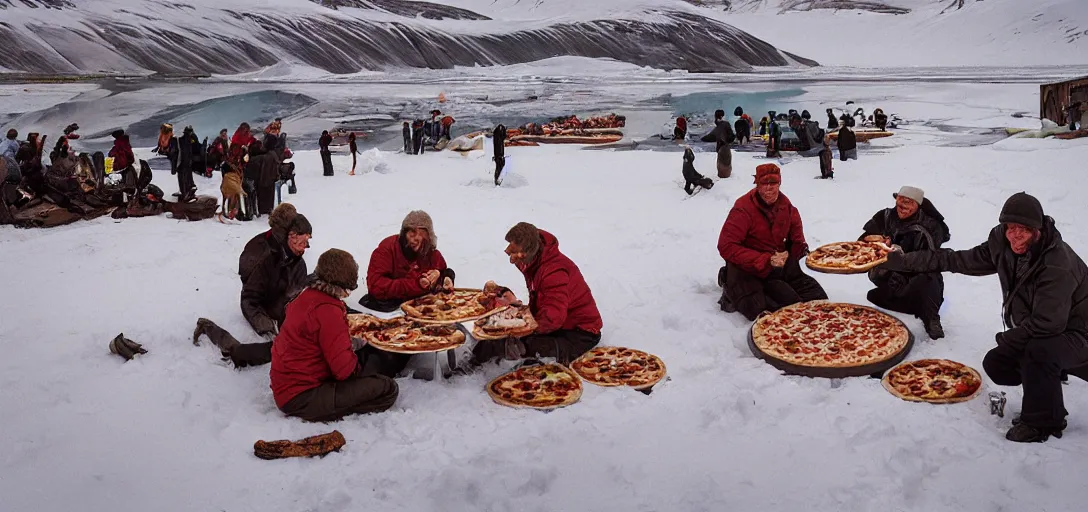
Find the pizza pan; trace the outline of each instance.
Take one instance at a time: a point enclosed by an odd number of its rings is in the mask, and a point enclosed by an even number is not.
[[[435,350],[419,350],[405,349],[396,347],[384,346],[378,343],[371,341],[367,343],[376,349],[384,352],[402,354],[422,354],[439,352],[443,352],[461,347],[465,344],[466,340],[464,338],[461,342]]]
[[[782,360],[761,351],[754,342],[753,333],[755,322],[748,330],[747,339],[748,345],[753,355],[765,361],[772,366],[788,374],[822,378],[836,378],[869,376],[882,373],[902,362],[912,349],[915,339],[914,334],[897,318],[893,317],[908,333],[908,339],[902,350],[886,360],[860,366],[828,368],[796,365]]]

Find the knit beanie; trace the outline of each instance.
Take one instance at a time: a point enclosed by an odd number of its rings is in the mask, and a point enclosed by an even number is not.
[[[1020,224],[1033,229],[1039,230],[1043,228],[1044,222],[1044,214],[1043,209],[1038,199],[1024,192],[1018,192],[1010,197],[1005,203],[999,216],[999,222],[1003,224],[1013,223]]]
[[[297,214],[296,208],[290,203],[280,203],[269,216],[268,221],[270,228],[277,230],[286,231]]]
[[[421,210],[416,210],[408,213],[402,222],[401,231],[402,235],[410,229],[426,229],[430,236],[430,248],[433,249],[437,248],[437,238],[433,226],[433,222],[429,214]]]
[[[911,186],[902,186],[898,193],[893,194],[893,198],[897,198],[901,196],[908,198],[921,205],[924,199],[924,191],[919,188]]]
[[[350,253],[334,248],[324,252],[319,258],[315,272],[318,279],[332,285],[348,290],[355,290],[358,285],[358,265]]]

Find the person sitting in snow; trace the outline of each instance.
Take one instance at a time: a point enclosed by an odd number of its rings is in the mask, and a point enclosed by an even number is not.
[[[287,415],[315,422],[337,421],[348,415],[381,412],[391,408],[398,396],[397,382],[387,376],[367,374],[354,351],[346,317],[347,309],[342,299],[357,287],[359,266],[348,252],[332,248],[320,256],[315,271],[315,278],[287,307],[282,329],[271,348],[271,368],[269,373],[274,400],[278,408]]]
[[[991,230],[986,241],[972,249],[962,250],[919,251],[907,254],[894,250],[881,269],[922,273],[949,272],[978,276],[998,274],[1002,293],[1002,315],[1006,330],[995,334],[996,345],[983,358],[983,369],[995,384],[1009,386],[1024,385],[1021,414],[1012,420],[1013,426],[1007,431],[1006,439],[1017,442],[1044,442],[1052,435],[1060,438],[1067,425],[1061,380],[1066,373],[1088,380],[1088,269],[1084,262],[1062,238],[1052,217],[1046,216],[1038,199],[1024,192],[1011,195],[1002,207],[998,220],[1000,224]]]
[[[943,217],[929,199],[924,197],[924,191],[915,187],[903,186],[897,194],[893,194],[896,206],[879,210],[863,227],[863,233],[859,240],[879,242],[899,247],[904,253],[938,249],[950,239],[949,229]],[[899,272],[876,268],[868,273],[869,278],[876,287],[868,292],[867,299],[882,308],[914,315],[921,320],[930,339],[936,340],[945,337],[938,312],[943,302],[944,281],[941,273],[915,273]]]
[[[686,147],[684,152],[682,173],[686,183],[684,189],[688,195],[693,195],[697,186],[707,189],[712,189],[714,181],[698,173],[694,166],[695,155],[690,147]]]
[[[429,214],[421,210],[409,212],[403,220],[400,233],[385,238],[372,253],[366,276],[368,292],[359,302],[361,306],[379,312],[395,312],[403,302],[440,290],[449,290],[453,288],[456,276],[455,272],[448,267],[441,253],[437,248],[437,236],[434,231],[433,222]]]
[[[237,367],[261,365],[270,362],[272,342],[285,317],[285,309],[290,300],[308,283],[306,264],[303,257],[312,236],[312,226],[302,214],[296,214],[286,230],[286,237],[282,240],[273,235],[266,238],[267,251],[244,279],[240,301],[242,313],[256,333],[265,339],[264,343],[243,344],[232,347],[227,354]]]
[[[526,222],[520,222],[509,230],[505,238],[508,244],[505,251],[511,261],[523,274],[529,295],[529,308],[538,324],[535,333],[519,340],[480,341],[473,350],[473,357],[478,364],[502,357],[512,361],[527,357],[553,357],[563,364],[567,364],[594,347],[600,342],[603,323],[591,291],[577,265],[561,252],[555,236]],[[499,298],[506,303],[514,303],[518,300],[506,289]]]
[[[757,167],[754,188],[736,201],[722,228],[717,245],[720,254],[727,264],[718,272],[718,284],[724,288],[719,304],[724,312],[738,311],[750,320],[754,320],[759,314],[801,302],[828,298],[818,282],[800,270],[799,261],[808,251],[799,212],[785,195],[780,193],[781,171],[777,164],[767,163]]]
[[[238,271],[241,282],[244,285],[251,273],[265,258],[270,253],[285,245],[292,222],[297,215],[296,208],[290,203],[280,203],[269,216],[268,221],[269,229],[256,235],[248,241],[239,257]]]

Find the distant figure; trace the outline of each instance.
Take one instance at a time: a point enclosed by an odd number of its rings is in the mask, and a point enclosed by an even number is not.
[[[801,114],[801,118],[806,121],[811,120],[811,115],[808,110],[803,110]]]
[[[857,145],[856,136],[852,129],[844,125],[839,129],[837,140],[837,144],[840,154],[841,161],[846,161],[850,159],[858,160],[857,149]]]
[[[697,172],[693,164],[695,157],[691,148],[686,148],[683,157],[683,162],[682,173],[685,180],[685,185],[684,190],[689,196],[694,194],[698,186],[706,189],[711,189],[714,183],[711,179],[704,176]]]
[[[827,130],[833,130],[838,129],[839,125],[838,120],[833,113],[833,109],[829,108],[826,111],[828,118]]]
[[[687,128],[687,121],[685,117],[681,116],[676,118],[674,131],[673,140],[683,140],[686,138]]]
[[[842,123],[842,127],[854,127],[856,124],[855,118],[844,112],[839,118]]]
[[[733,114],[738,117],[734,124],[736,138],[737,144],[743,144],[751,141],[751,131],[752,127],[750,117],[744,114],[742,108],[737,106]]]
[[[319,140],[320,153],[323,166],[323,176],[333,176],[334,174],[331,158],[331,151],[328,146],[333,142],[333,138],[327,130],[324,130]]]
[[[493,159],[495,163],[494,182],[497,187],[501,184],[500,177],[505,164],[505,155],[504,151],[507,134],[506,127],[502,124],[498,124],[493,131]]]
[[[884,131],[887,129],[888,120],[888,116],[884,114],[883,110],[879,108],[874,110],[873,119],[875,125],[879,130]]]
[[[831,148],[827,139],[823,140],[823,148],[819,154],[821,176],[819,177],[822,179],[832,179],[834,174],[833,171],[833,157]]]
[[[424,123],[422,120],[418,119],[412,123],[412,139],[413,149],[412,154],[424,154],[424,131],[423,133]]]
[[[352,156],[352,168],[348,175],[355,175],[355,172],[357,164],[357,157],[358,149],[356,141],[356,135],[354,132],[350,132],[348,140],[349,144],[349,150]]]
[[[769,121],[768,117],[764,116],[760,121],[759,132],[759,136],[763,136],[767,135]]]

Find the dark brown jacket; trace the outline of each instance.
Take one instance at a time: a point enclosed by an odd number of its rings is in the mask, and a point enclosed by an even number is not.
[[[987,241],[970,250],[956,251],[948,250],[915,252],[891,259],[884,267],[890,270],[921,272],[945,271],[978,276],[998,274],[1003,294],[1003,320],[1007,330],[1001,335],[1003,342],[1021,349],[1032,339],[1048,337],[1071,331],[1084,335],[1088,333],[1088,268],[1083,261],[1061,237],[1051,217],[1046,218],[1040,239],[1031,249],[1031,260],[1019,277],[1016,271],[1017,255],[1013,253],[1005,236],[1005,225],[999,225],[992,230]]]
[[[249,276],[244,280],[240,303],[243,315],[258,334],[273,333],[285,317],[285,307],[292,297],[308,283],[306,264],[303,258],[294,255],[274,237],[269,237],[268,242],[268,252],[252,270]]]

